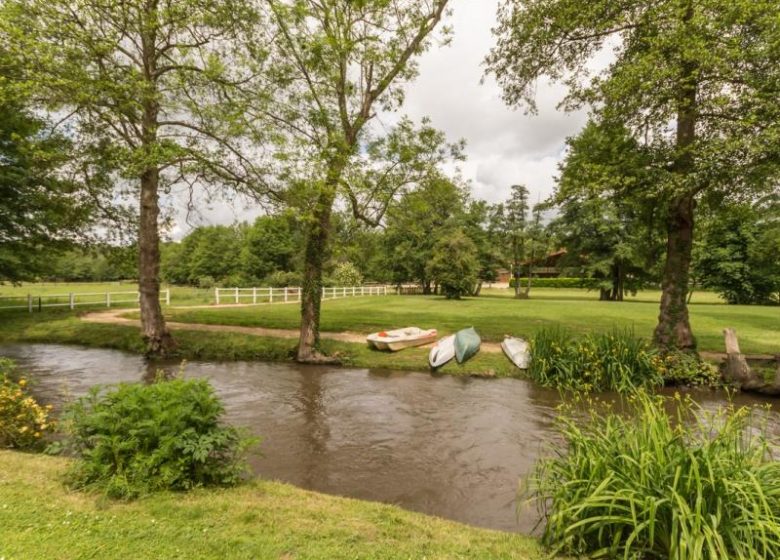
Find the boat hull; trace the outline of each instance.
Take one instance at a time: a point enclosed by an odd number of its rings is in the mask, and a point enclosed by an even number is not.
[[[429,354],[429,364],[431,368],[436,369],[443,366],[455,357],[455,346],[454,348],[455,335],[450,335],[440,340],[431,350]]]
[[[508,337],[501,344],[502,349],[506,355],[515,366],[524,370],[529,368],[531,356],[530,353],[530,346],[528,342],[522,338]]]
[[[464,329],[456,333],[454,345],[455,347],[455,357],[458,363],[463,363],[475,355],[479,351],[481,343],[481,338],[473,327],[472,328]]]

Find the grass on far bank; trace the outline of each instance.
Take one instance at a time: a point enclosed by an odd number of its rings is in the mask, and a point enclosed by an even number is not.
[[[144,349],[138,328],[133,326],[89,323],[80,320],[77,313],[62,309],[50,309],[40,313],[29,313],[22,311],[0,311],[0,343],[61,343],[122,350],[134,353],[143,353]],[[240,333],[175,330],[174,336],[178,344],[177,357],[192,360],[219,361],[258,361],[293,362],[297,340],[271,337],[263,337]],[[362,344],[323,340],[322,347],[327,354],[337,356],[343,366],[419,371],[426,371],[428,350],[418,348],[396,353],[377,352]],[[507,377],[522,374],[501,354],[483,352],[461,366],[453,362],[438,371],[444,374],[463,375],[481,375]]]
[[[649,339],[657,322],[659,292],[644,292],[641,300],[618,302],[601,302],[584,290],[540,289],[532,293],[532,300],[517,300],[509,296],[509,290],[487,292],[484,296],[457,301],[449,301],[437,296],[395,296],[350,298],[324,301],[322,306],[321,327],[323,331],[367,333],[412,325],[424,328],[437,328],[443,335],[473,325],[486,341],[500,341],[506,333],[529,338],[542,328],[560,326],[576,333],[606,332],[616,328],[633,328],[637,336]],[[716,304],[712,294],[702,294],[711,298],[711,303],[693,303],[689,306],[693,330],[698,340],[700,350],[724,352],[723,329],[729,327],[736,329],[743,353],[780,353],[780,306],[744,306]],[[236,308],[167,309],[169,319],[182,322],[292,329],[299,327],[299,309],[296,304]]]
[[[543,557],[537,543],[530,537],[479,529],[385,505],[318,494],[275,482],[255,481],[238,488],[226,490],[199,490],[184,494],[162,493],[131,503],[110,502],[87,494],[68,492],[60,482],[69,460],[0,450],[0,557],[9,560],[98,558],[103,559],[232,559],[402,559],[417,558],[440,559],[506,559],[529,560]]]

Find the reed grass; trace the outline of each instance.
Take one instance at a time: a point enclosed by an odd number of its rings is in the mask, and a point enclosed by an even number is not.
[[[714,413],[705,413],[688,398],[675,397],[669,413],[667,400],[641,391],[628,398],[626,414],[606,413],[598,406],[590,408],[586,423],[571,409],[560,416],[558,426],[567,450],[540,462],[530,482],[531,491],[541,506],[544,524],[543,542],[555,552],[597,558],[704,560],[735,558],[754,560],[780,557],[780,464],[774,460],[765,428],[755,410],[727,406]]]
[[[639,388],[663,385],[664,364],[655,351],[645,342],[637,338],[632,329],[617,329],[604,333],[595,333],[576,338],[568,331],[560,328],[542,329],[532,339],[532,358],[529,374],[531,379],[543,386],[578,391],[606,391],[611,390],[627,393]]]

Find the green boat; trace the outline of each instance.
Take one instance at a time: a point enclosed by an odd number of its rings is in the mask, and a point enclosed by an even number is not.
[[[455,348],[455,356],[458,363],[464,363],[478,352],[481,344],[481,339],[479,335],[473,327],[456,332],[454,344]]]

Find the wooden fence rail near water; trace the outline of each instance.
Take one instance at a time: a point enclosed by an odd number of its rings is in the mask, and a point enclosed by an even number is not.
[[[26,309],[31,313],[36,310],[40,311],[44,308],[65,307],[72,310],[79,306],[110,307],[121,304],[137,304],[140,297],[139,291],[124,291],[120,292],[69,293],[65,294],[35,295],[31,294],[15,296],[0,296],[0,309]],[[171,302],[171,289],[160,290],[160,299],[169,306]]]
[[[300,302],[301,296],[301,288],[295,287],[285,288],[215,288],[215,301],[216,305],[275,303]],[[388,286],[352,286],[350,287],[322,287],[322,300],[350,297],[388,295]]]

